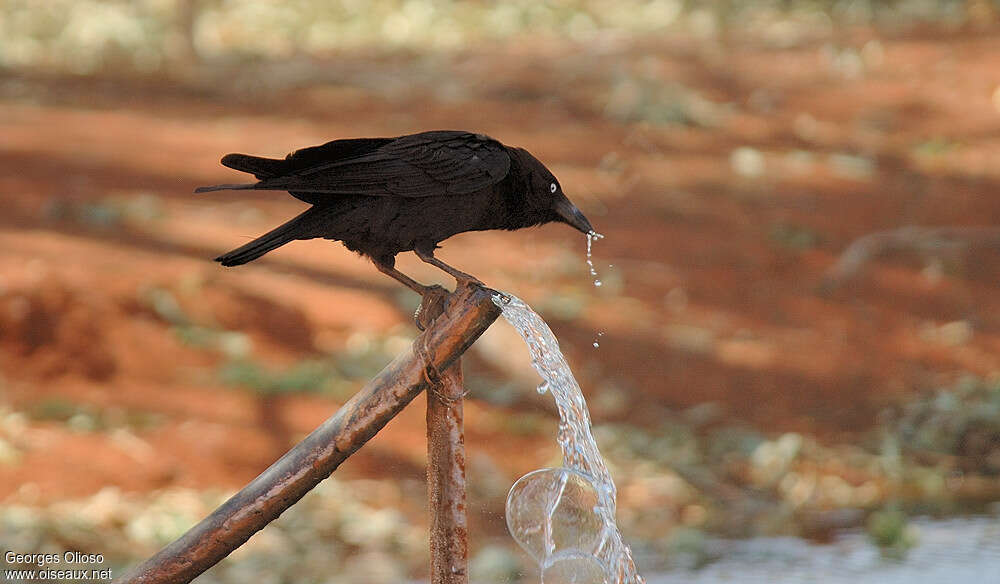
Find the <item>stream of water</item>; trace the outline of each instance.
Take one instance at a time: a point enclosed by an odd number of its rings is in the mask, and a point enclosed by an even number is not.
[[[560,415],[558,439],[563,455],[563,467],[536,470],[519,479],[511,489],[507,503],[507,524],[512,537],[539,563],[543,584],[644,584],[615,521],[616,488],[593,437],[587,404],[554,335],[541,317],[517,297],[498,293],[493,298],[505,320],[515,328],[529,348],[532,365],[542,379],[537,391],[553,395]],[[711,540],[710,560],[703,567],[650,575],[649,584],[920,584],[1000,583],[1000,516],[913,521],[918,531],[918,544],[899,560],[884,559],[862,530],[844,532],[833,544],[819,545],[794,538],[755,538],[747,540]]]
[[[592,434],[589,412],[580,388],[559,348],[557,339],[541,317],[515,296],[496,294],[492,300],[501,308],[503,317],[515,328],[527,344],[533,366],[543,380],[537,389],[541,393],[551,393],[556,402],[560,418],[558,441],[563,453],[563,467],[537,470],[519,479],[511,489],[507,503],[508,528],[516,541],[540,563],[543,584],[644,584],[636,569],[631,551],[625,543],[615,521],[616,489]]]

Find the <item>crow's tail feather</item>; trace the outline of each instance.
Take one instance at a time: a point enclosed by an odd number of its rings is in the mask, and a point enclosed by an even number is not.
[[[201,193],[225,190],[288,190],[292,185],[290,179],[281,177],[268,179],[255,183],[223,184],[199,187],[195,189],[194,193]],[[308,187],[302,190],[309,191]]]
[[[269,232],[240,247],[220,256],[214,259],[227,267],[245,264],[260,257],[268,252],[296,239],[305,239],[313,237],[309,232],[308,228],[314,207]]]
[[[285,173],[288,167],[288,160],[258,157],[242,154],[228,154],[222,158],[221,163],[230,168],[252,174],[261,181],[268,179],[274,179]],[[272,180],[267,182],[232,184],[223,184],[199,187],[195,189],[194,193],[201,193],[225,190],[284,190],[279,181]]]
[[[225,190],[248,190],[255,189],[258,183],[248,183],[246,184],[223,184],[198,187],[195,189],[194,193],[201,193]]]
[[[288,159],[274,159],[234,153],[224,156],[221,160],[221,164],[230,168],[255,175],[259,180],[280,176],[286,174],[290,169],[290,165]]]

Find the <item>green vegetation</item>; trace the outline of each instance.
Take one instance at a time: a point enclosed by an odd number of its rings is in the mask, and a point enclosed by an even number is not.
[[[1000,474],[1000,381],[986,381],[970,376],[953,386],[939,389],[925,396],[907,403],[887,413],[887,425],[888,439],[894,441],[904,453],[937,460],[940,466],[996,476]]]
[[[106,431],[120,428],[137,429],[148,429],[162,423],[164,416],[156,413],[128,410],[114,407],[104,408],[91,404],[82,403],[59,397],[50,397],[32,404],[25,413],[31,420],[61,422],[78,432]]]
[[[215,374],[222,383],[245,388],[262,395],[273,395],[293,393],[321,393],[343,399],[353,394],[360,382],[371,378],[387,364],[409,339],[392,334],[381,337],[356,336],[352,345],[343,352],[327,357],[310,357],[283,368],[270,366],[258,361],[254,356],[252,339],[246,333],[221,329],[212,322],[199,323],[184,310],[174,291],[163,287],[152,287],[140,293],[140,302],[169,325],[180,342],[188,346],[218,352],[226,358]]]
[[[778,246],[793,251],[802,251],[814,248],[820,242],[820,236],[814,231],[805,226],[783,223],[772,225],[769,234],[771,241]]]
[[[233,360],[221,365],[218,374],[220,379],[226,384],[244,387],[262,395],[272,395],[292,393],[319,393],[326,392],[335,372],[329,363],[316,360],[304,360],[288,368],[280,370],[269,368],[249,360]]]
[[[385,501],[401,499],[400,480],[344,482],[329,478],[229,558],[198,578],[206,584],[257,581],[261,574],[281,575],[282,581],[347,583],[360,582],[398,582],[421,570],[427,562],[426,536],[422,527],[403,512],[384,506]],[[90,497],[40,506],[5,505],[0,510],[0,546],[30,553],[67,549],[103,554],[106,563],[101,566],[119,574],[171,541],[227,499],[230,493],[170,489],[142,495],[126,494],[114,488],[107,488]],[[420,515],[417,507],[410,514]]]
[[[906,551],[914,546],[917,542],[916,534],[909,525],[907,515],[893,505],[885,509],[877,511],[871,514],[867,522],[867,530],[870,538],[882,551],[885,556],[892,558],[899,558],[905,555]]]
[[[624,493],[620,506],[625,531],[643,535],[659,546],[668,544],[652,536],[669,518],[656,517],[650,509],[666,509],[682,527],[747,536],[762,533],[806,534],[846,525],[866,525],[872,540],[889,556],[899,557],[915,544],[914,531],[908,527],[908,514],[976,509],[980,501],[994,500],[1000,488],[1000,384],[971,377],[912,401],[903,402],[885,412],[880,426],[871,431],[866,449],[852,444],[823,444],[808,436],[792,433],[769,436],[750,428],[723,423],[694,409],[668,419],[655,430],[628,424],[604,424],[594,428],[604,455],[613,463],[620,493]],[[643,512],[631,512],[628,492],[643,492]],[[689,535],[678,535],[677,542],[687,542]]]
[[[159,197],[148,193],[140,192],[105,196],[95,200],[81,201],[57,198],[51,199],[45,210],[45,216],[51,220],[72,222],[96,230],[102,230],[119,228],[123,225],[148,223],[164,218],[165,212]]]

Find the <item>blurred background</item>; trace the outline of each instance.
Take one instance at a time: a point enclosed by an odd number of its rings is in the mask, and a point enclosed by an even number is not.
[[[278,192],[191,194],[194,186],[243,180],[217,162],[228,151],[274,156],[337,138],[398,135],[430,129],[470,129],[528,149],[545,162],[605,238],[593,245],[599,288],[585,265],[586,239],[564,226],[462,235],[445,242],[440,258],[530,302],[553,327],[589,400],[597,437],[619,487],[619,524],[650,582],[851,581],[962,582],[1000,572],[1000,227],[1000,29],[995,0],[510,1],[0,0],[0,548],[22,552],[100,552],[117,572],[174,539],[320,423],[411,340],[417,297],[338,244],[297,241],[237,270],[210,261],[298,213],[305,205]],[[397,582],[427,577],[424,413],[421,397],[323,485],[199,582]],[[517,333],[499,321],[465,358],[473,582],[537,582],[537,570],[506,534],[502,506],[511,483],[530,469],[560,464],[554,405],[534,390],[537,381]],[[405,253],[396,265],[423,282],[453,283]]]

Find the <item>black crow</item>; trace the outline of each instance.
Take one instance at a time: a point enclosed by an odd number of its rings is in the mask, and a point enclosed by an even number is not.
[[[299,239],[323,238],[341,241],[349,249],[371,258],[379,270],[422,294],[428,289],[394,268],[396,253],[413,250],[420,259],[445,271],[462,284],[477,280],[433,257],[440,241],[466,231],[498,229],[513,230],[555,221],[566,223],[586,234],[594,231],[589,221],[563,193],[556,177],[538,160],[523,148],[509,147],[485,135],[461,131],[432,131],[392,138],[343,139],[296,151],[281,160],[229,153],[220,162],[227,167],[253,174],[259,182],[248,184],[224,184],[197,188],[195,193],[231,189],[282,190],[313,206],[298,216],[255,240],[214,259],[225,266],[243,265],[288,242]]]

